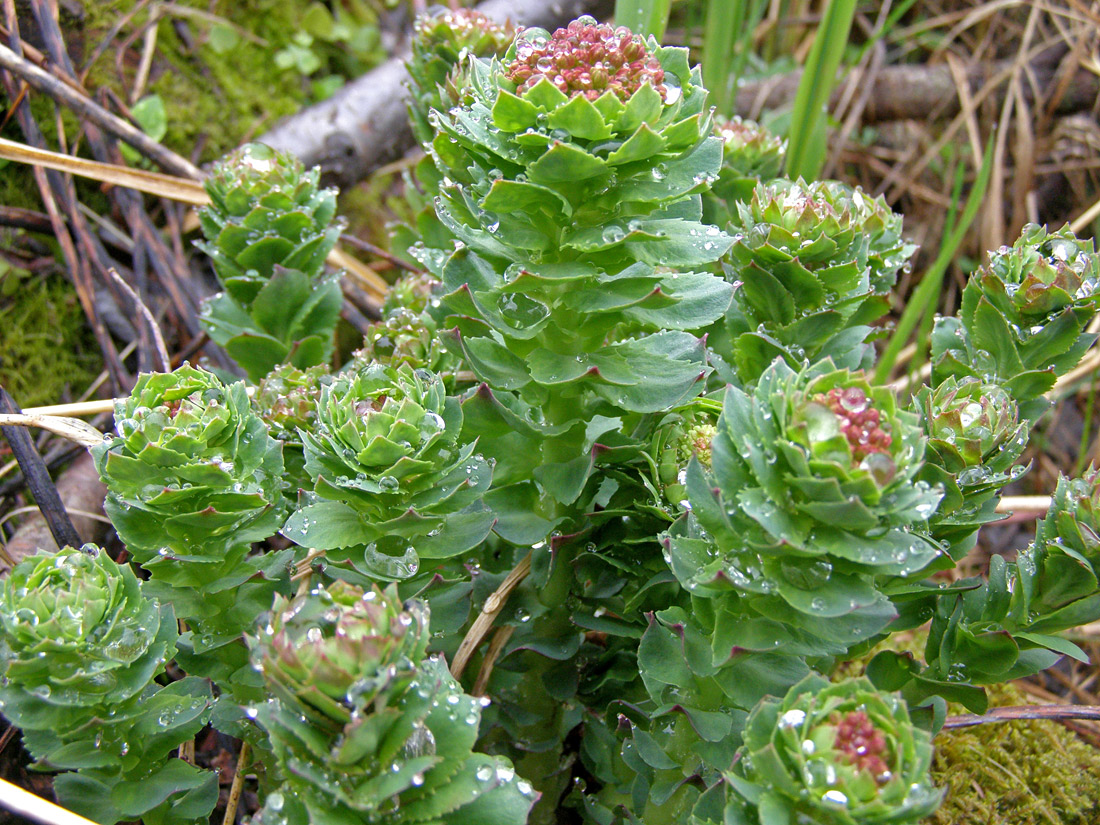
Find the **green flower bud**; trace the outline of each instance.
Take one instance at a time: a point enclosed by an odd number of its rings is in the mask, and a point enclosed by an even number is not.
[[[247,145],[217,165],[205,185],[213,203],[199,212],[206,242],[198,245],[210,256],[225,291],[204,303],[202,319],[205,330],[257,381],[280,362],[288,361],[302,368],[326,362],[332,350],[334,329],[343,300],[337,276],[324,274],[325,259],[338,239],[343,225],[335,221],[336,191],[319,187],[319,167],[305,173],[297,159],[259,144]]]
[[[958,317],[938,319],[932,337],[933,384],[937,384],[950,376],[971,376],[1002,385],[1020,404],[1022,418],[1034,419],[1049,406],[1042,398],[1058,377],[1072,369],[1097,336],[1084,331],[1096,311],[1100,296],[1094,292],[1100,277],[1100,259],[1094,251],[1092,241],[1078,240],[1067,227],[1054,233],[1034,224],[1025,226],[1020,238],[1011,246],[990,254],[990,263],[973,274],[965,287]]]
[[[754,382],[775,356],[782,356],[793,366],[831,356],[837,364],[851,368],[867,366],[872,351],[866,341],[871,332],[868,325],[889,309],[884,297],[915,248],[901,241],[901,218],[887,208],[884,202],[835,182],[808,183],[779,180],[757,186],[749,202],[737,204],[730,228],[736,233],[726,272],[737,287],[727,321],[732,340],[731,360],[745,384]]]
[[[730,780],[735,790],[762,809],[766,804],[775,816],[782,810],[789,819],[831,825],[869,825],[873,823],[914,823],[937,810],[944,792],[931,787],[929,775],[932,751],[928,734],[912,725],[905,703],[896,697],[878,692],[865,678],[830,685],[818,676],[811,676],[791,689],[783,699],[765,698],[748,717],[739,761]]]
[[[320,365],[303,370],[288,364],[277,367],[260,382],[253,401],[261,417],[268,426],[271,437],[282,443],[286,478],[290,483],[287,494],[296,499],[298,487],[309,486],[308,476],[304,470],[304,452],[298,429],[311,429],[316,418],[316,408],[322,385],[329,375],[327,368]]]
[[[674,507],[687,507],[686,473],[693,456],[706,471],[712,468],[711,444],[716,432],[717,411],[698,405],[691,410],[676,418],[675,422],[659,431],[654,444],[654,455],[657,460],[658,477],[665,500]]]
[[[267,798],[263,818],[274,817],[286,806],[307,811],[309,821],[337,821],[391,824],[439,821],[462,810],[468,821],[477,821],[477,811],[494,822],[522,824],[535,797],[529,784],[518,778],[507,759],[473,753],[483,703],[464,694],[440,660],[423,661],[428,641],[428,609],[416,601],[403,606],[395,588],[366,591],[340,583],[288,600],[277,598],[270,621],[251,642],[254,663],[273,697],[253,712],[267,733],[286,783]]]
[[[753,121],[736,117],[728,119],[718,115],[715,119],[714,132],[723,142],[723,159],[721,171],[711,193],[703,198],[705,215],[710,223],[723,226],[730,222],[737,202],[749,201],[756,186],[773,180],[781,175],[786,151],[786,142]]]
[[[281,532],[301,545],[328,550],[329,561],[349,560],[373,577],[405,579],[419,569],[418,554],[449,556],[465,551],[484,538],[492,523],[491,514],[478,503],[490,480],[492,471],[480,456],[473,456],[474,445],[459,442],[463,414],[456,400],[445,397],[442,381],[434,374],[404,366],[395,369],[373,362],[357,373],[342,376],[322,388],[314,428],[300,431],[304,444],[306,472],[314,479],[316,495],[291,517]],[[448,518],[464,510],[462,537],[449,534]],[[417,537],[416,549],[408,542]]]
[[[932,537],[948,543],[951,556],[958,559],[971,548],[981,525],[998,519],[995,509],[998,492],[1026,472],[1027,466],[1016,464],[1027,445],[1029,424],[1020,421],[1016,401],[1001,387],[968,377],[958,381],[952,376],[935,388],[923,387],[914,398],[913,407],[921,416],[924,428],[929,438],[921,480],[944,487],[944,499],[930,523]]]
[[[440,281],[427,273],[409,273],[401,277],[394,283],[385,296],[381,309],[383,319],[400,310],[404,310],[419,315],[429,310],[432,298],[441,286]]]
[[[1010,247],[1003,247],[990,255],[989,265],[981,270],[976,280],[983,293],[1010,321],[1024,327],[1049,321],[1054,316],[1091,298],[1100,280],[1100,259],[1095,255],[1091,241],[1078,239],[1066,227],[1052,234],[1033,224],[1024,228],[1020,238]]]
[[[363,347],[354,353],[354,364],[364,365],[374,362],[393,367],[404,365],[436,371],[440,370],[445,354],[442,343],[437,336],[436,324],[426,312],[418,315],[410,311],[399,309],[388,314],[383,320],[372,323],[365,334]]]
[[[934,514],[943,492],[914,479],[922,464],[925,442],[915,415],[898,409],[892,391],[869,385],[861,375],[832,370],[827,362],[797,374],[778,360],[763,375],[752,395],[729,386],[711,449],[712,469],[708,474],[697,460],[687,467],[686,484],[693,515],[686,528],[665,539],[671,568],[684,586],[701,597],[730,598],[736,609],[760,620],[784,622],[801,634],[795,648],[815,636],[809,651],[838,653],[881,630],[895,613],[875,582],[878,575],[908,575],[923,569],[941,553],[938,547],[913,530]]]
[[[320,365],[303,370],[289,365],[281,365],[266,376],[257,388],[254,401],[262,419],[268,424],[271,434],[283,441],[297,437],[297,428],[310,429],[316,418],[316,409],[323,381],[328,375],[327,369]]]
[[[176,629],[173,612],[142,596],[139,582],[129,567],[120,567],[94,545],[87,545],[80,551],[70,548],[29,558],[18,564],[4,582],[4,596],[0,608],[0,666],[3,677],[0,694],[4,715],[23,730],[28,747],[36,757],[47,762],[56,747],[81,736],[80,731],[101,722],[107,730],[116,720],[96,719],[106,708],[123,706],[147,688],[175,652]],[[83,738],[91,739],[96,733],[84,730]]]
[[[178,557],[204,557],[206,573],[227,569],[249,551],[249,543],[270,537],[277,531],[282,512],[283,465],[279,443],[269,437],[265,423],[252,410],[242,382],[225,387],[213,374],[185,365],[168,374],[142,374],[129,397],[116,403],[117,436],[92,450],[96,466],[108,489],[105,509],[134,559],[151,570]]]
[[[1001,469],[1018,458],[1026,444],[1027,424],[1019,422],[1017,406],[1011,396],[999,386],[983,383],[973,378],[956,381],[952,377],[934,389],[922,388],[917,401],[929,435],[929,458],[952,473],[960,473],[969,468],[994,466]]]

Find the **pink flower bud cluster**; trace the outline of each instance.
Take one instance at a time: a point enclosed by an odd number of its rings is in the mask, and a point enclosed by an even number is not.
[[[469,9],[448,10],[440,16],[419,16],[413,25],[418,37],[439,40],[445,31],[455,43],[472,47],[485,35],[496,41],[509,42],[514,35],[514,29],[509,25],[502,25],[475,10]]]
[[[763,143],[772,137],[767,131],[751,120],[744,120],[740,118],[715,120],[715,134],[722,138],[725,144],[730,147],[739,148],[749,145]]]
[[[592,18],[581,18],[554,32],[549,41],[518,41],[516,58],[506,69],[506,78],[517,85],[517,93],[523,94],[545,77],[570,98],[582,94],[590,100],[594,100],[611,90],[624,102],[647,82],[665,98],[664,72],[657,58],[649,53],[644,40],[625,27],[614,28],[606,24],[596,24]]]
[[[880,426],[880,412],[872,406],[863,390],[857,387],[835,388],[815,399],[833,412],[840,421],[840,430],[849,443],[854,459],[858,462],[873,453],[887,453],[893,439]]]
[[[890,776],[889,766],[883,757],[887,752],[886,740],[882,732],[876,729],[865,711],[857,710],[848,713],[836,723],[837,727],[834,749],[844,755],[850,764],[858,770],[868,772],[881,784],[889,780]]]

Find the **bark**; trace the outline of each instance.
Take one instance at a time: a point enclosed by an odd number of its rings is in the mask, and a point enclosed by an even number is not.
[[[398,56],[349,83],[332,98],[305,109],[278,124],[257,141],[297,155],[307,167],[320,164],[328,182],[345,188],[369,175],[372,171],[401,156],[414,142],[407,115],[404,56]],[[510,19],[517,24],[554,29],[582,14],[606,16],[611,10],[611,0],[488,0],[478,5],[478,10],[499,21]]]

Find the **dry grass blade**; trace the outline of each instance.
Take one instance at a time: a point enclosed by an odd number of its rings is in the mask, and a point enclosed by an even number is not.
[[[34,427],[46,430],[87,447],[91,447],[103,442],[104,438],[103,434],[86,422],[73,418],[24,413],[20,414],[6,414],[0,413],[0,426],[11,426]]]
[[[0,778],[0,805],[10,811],[42,825],[96,825],[95,823],[43,799]]]
[[[480,614],[471,626],[455,655],[450,668],[452,675],[457,679],[461,677],[473,653],[492,626],[496,618],[503,609],[511,592],[531,571],[531,553],[529,552],[524,558],[508,575],[501,584],[487,599]]]
[[[130,188],[152,195],[194,205],[204,205],[210,202],[201,182],[160,173],[137,170],[123,166],[88,160],[57,152],[32,147],[0,137],[0,159],[19,162],[35,166],[73,174],[107,183]]]

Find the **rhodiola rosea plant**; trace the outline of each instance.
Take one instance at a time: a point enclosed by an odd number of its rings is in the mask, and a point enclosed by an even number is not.
[[[417,177],[435,198],[419,215],[410,253],[426,270],[395,283],[378,322],[350,363],[330,365],[336,283],[319,266],[335,237],[333,195],[290,159],[258,146],[225,161],[211,180],[205,245],[227,290],[207,304],[204,321],[257,387],[192,366],[143,377],[116,409],[117,433],[92,449],[129,562],[120,566],[92,547],[27,559],[8,578],[0,611],[0,709],[21,728],[38,768],[63,772],[54,783],[62,802],[98,821],[206,822],[215,801],[213,776],[170,754],[206,723],[246,741],[261,784],[253,823],[286,823],[772,825],[917,822],[942,800],[928,775],[933,744],[949,701],[984,712],[985,686],[1035,673],[1081,651],[1060,633],[1100,617],[1100,474],[1061,480],[1033,545],[1013,560],[993,554],[986,576],[951,576],[996,512],[1000,491],[1027,470],[1019,461],[1049,389],[1091,345],[1100,264],[1090,242],[1034,226],[970,277],[958,315],[936,321],[930,383],[907,396],[870,379],[889,291],[912,252],[886,203],[838,183],[778,179],[783,143],[751,123],[716,120],[686,52],[583,17],[562,30],[509,32],[466,11],[421,21],[412,59],[412,118],[427,154]],[[891,635],[928,625],[923,657],[892,649]],[[843,664],[864,656],[867,676],[845,678]]]

